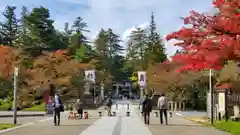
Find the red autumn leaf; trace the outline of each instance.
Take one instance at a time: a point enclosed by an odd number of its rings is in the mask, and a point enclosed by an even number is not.
[[[191,11],[189,17],[183,18],[184,24],[188,24],[188,28],[182,28],[178,31],[172,33],[166,36],[166,39],[169,40],[173,39],[180,40],[180,42],[175,44],[177,46],[182,47],[184,53],[175,55],[173,58],[173,61],[181,62],[184,65],[177,71],[181,71],[190,70],[199,71],[205,69],[214,69],[218,70],[222,68],[225,61],[231,60],[240,61],[240,43],[239,39],[240,31],[240,24],[239,13],[238,13],[240,5],[240,0],[233,0],[229,1],[223,0],[215,0],[212,4],[219,9],[219,13],[214,16],[209,16],[195,12],[196,11]]]

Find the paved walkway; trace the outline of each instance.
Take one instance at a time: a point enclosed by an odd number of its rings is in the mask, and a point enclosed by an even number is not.
[[[148,128],[151,130],[152,134],[153,135],[193,135],[191,134],[198,135],[229,135],[231,134],[221,131],[214,129],[216,128],[211,127],[203,126],[192,122],[187,120],[182,117],[175,114],[173,114],[173,117],[169,118],[169,124],[167,125],[163,124],[162,126],[160,123],[160,121],[159,117],[151,116],[151,121],[149,126],[148,124]]]
[[[145,126],[138,115],[135,110],[137,106],[135,106],[129,105],[129,110],[126,103],[120,102],[121,104],[118,105],[118,109],[117,110],[115,106],[113,106],[113,111],[116,111],[116,117],[103,117],[100,119],[86,130],[79,135],[99,135],[100,133],[106,135],[148,135],[152,135],[152,134],[149,129]],[[129,111],[131,115],[130,117],[126,117],[126,112]]]
[[[193,135],[191,134],[198,135],[214,135],[212,134],[221,135],[230,135],[230,134],[220,131],[210,127],[204,127],[184,119],[182,117],[175,115],[171,118],[169,118],[169,126],[164,125],[160,125],[159,119],[152,115],[150,125],[146,126],[143,122],[138,109],[138,105],[129,105],[129,110],[128,109],[127,104],[129,102],[120,102],[117,109],[115,104],[112,109],[116,113],[116,117],[110,117],[106,116],[106,111],[102,110],[105,108],[100,108],[96,111],[89,111],[90,115],[90,119],[86,120],[67,120],[67,113],[62,113],[62,118],[61,125],[57,127],[53,126],[52,118],[50,117],[30,123],[23,124],[23,127],[3,133],[0,131],[3,135],[97,135],[101,134],[108,135]],[[98,116],[98,111],[105,111],[104,116],[100,118]],[[131,117],[126,117],[126,112],[128,111],[130,112]]]
[[[19,126],[18,126],[14,129],[0,131],[0,135],[78,135],[83,131],[90,126],[99,118],[96,111],[89,111],[91,114],[89,119],[85,120],[68,120],[67,116],[69,115],[66,113],[62,113],[61,116],[61,125],[59,126],[54,126],[53,123],[53,118],[51,117],[45,117],[42,119],[33,121],[28,123],[24,123],[23,125]]]

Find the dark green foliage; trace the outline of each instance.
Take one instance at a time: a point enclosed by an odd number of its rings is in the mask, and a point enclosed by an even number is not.
[[[17,44],[15,44],[18,37],[19,21],[16,16],[15,12],[16,8],[15,6],[8,6],[5,8],[5,12],[4,10],[3,15],[5,19],[5,21],[0,23],[0,31],[1,43],[5,45],[11,46],[12,47],[16,45]]]

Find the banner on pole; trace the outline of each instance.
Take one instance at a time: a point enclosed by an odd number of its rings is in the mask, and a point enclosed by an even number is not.
[[[144,71],[139,71],[138,74],[138,84],[143,87],[147,86],[146,85],[146,72]]]
[[[95,83],[95,70],[86,70],[85,73],[85,79],[86,81],[90,81],[94,83]]]

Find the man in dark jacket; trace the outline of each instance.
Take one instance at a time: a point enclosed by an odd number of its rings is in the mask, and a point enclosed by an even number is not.
[[[149,124],[150,117],[150,113],[152,110],[152,103],[151,99],[149,99],[148,95],[146,95],[144,100],[142,104],[142,111],[144,115],[144,118],[145,124]]]
[[[56,93],[53,101],[54,115],[54,125],[57,126],[58,125],[59,127],[60,123],[60,113],[63,109],[63,105],[59,95],[60,94]],[[58,123],[57,121],[58,118]]]

